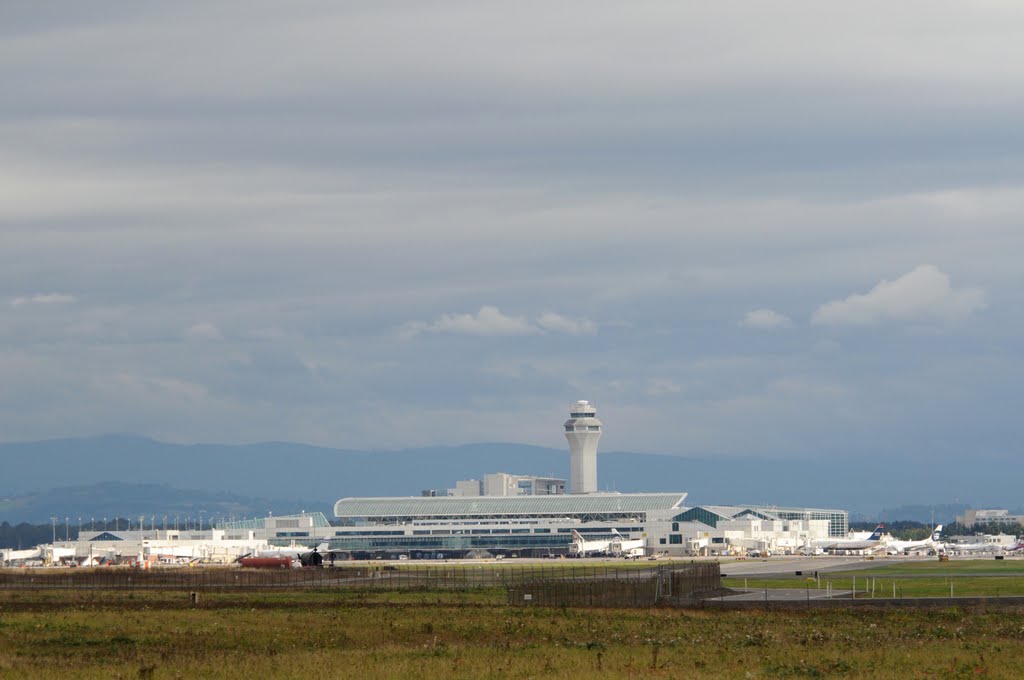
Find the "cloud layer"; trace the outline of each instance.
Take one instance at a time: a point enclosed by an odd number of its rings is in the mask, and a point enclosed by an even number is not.
[[[843,7],[787,0],[777,2],[513,3],[431,2],[338,3],[213,0],[201,4],[54,1],[0,6],[0,74],[5,86],[0,126],[0,428],[10,440],[131,431],[182,442],[288,440],[370,449],[505,439],[561,447],[565,403],[582,398],[597,402],[607,428],[601,448],[709,456],[746,455],[792,459],[919,457],[931,463],[1012,453],[1024,431],[1013,408],[1021,380],[1024,214],[1024,44],[1008,27],[1024,25],[1024,7],[1014,3],[865,2]]]

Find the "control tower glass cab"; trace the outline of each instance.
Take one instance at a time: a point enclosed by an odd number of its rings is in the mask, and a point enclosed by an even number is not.
[[[597,493],[597,447],[602,431],[602,422],[596,418],[596,408],[587,401],[581,399],[570,406],[570,419],[565,422],[565,433],[570,449],[570,493]]]

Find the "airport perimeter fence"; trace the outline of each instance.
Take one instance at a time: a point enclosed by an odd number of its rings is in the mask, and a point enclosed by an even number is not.
[[[703,595],[713,593],[721,588],[721,577],[719,563],[692,563],[661,566],[644,574],[612,579],[597,577],[581,579],[536,579],[507,585],[507,601],[510,606],[577,607],[641,607],[668,604],[680,605],[692,602]]]
[[[458,590],[493,587],[504,588],[525,583],[613,583],[628,591],[628,584],[668,580],[659,593],[689,592],[707,582],[719,586],[718,564],[653,565],[649,566],[554,564],[494,565],[450,564],[446,565],[378,565],[291,569],[255,569],[235,567],[175,567],[144,569],[113,567],[50,569],[0,569],[0,590],[84,589],[111,590],[156,589],[206,590],[302,588],[390,590],[411,589],[434,590]],[[698,575],[691,567],[707,568]]]

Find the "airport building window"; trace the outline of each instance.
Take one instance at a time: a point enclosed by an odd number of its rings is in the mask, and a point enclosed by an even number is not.
[[[672,531],[674,532],[678,532],[679,530],[679,523],[677,522],[673,522],[672,525]]]
[[[659,544],[664,545],[666,544],[666,539],[664,538],[660,538],[659,540]]]
[[[724,518],[717,514],[700,507],[694,507],[679,515],[673,518],[674,521],[685,522],[689,522],[694,521],[699,522],[711,527],[716,527],[719,520]]]
[[[681,534],[670,534],[669,539],[669,544],[682,544],[682,538]]]

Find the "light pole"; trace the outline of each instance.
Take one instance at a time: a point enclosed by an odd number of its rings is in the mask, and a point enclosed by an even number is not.
[[[52,541],[55,545],[56,539],[56,526],[57,516],[51,516],[52,530]]]
[[[69,517],[65,517],[65,538],[66,542],[69,541]]]

